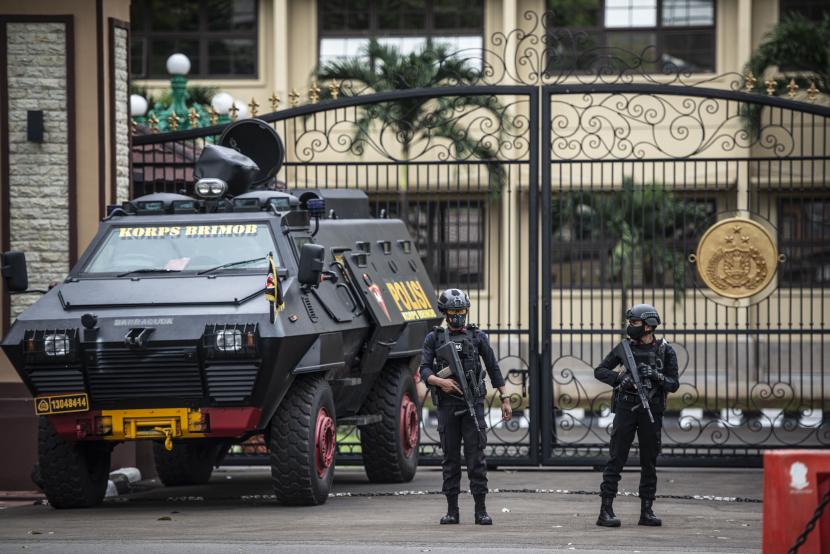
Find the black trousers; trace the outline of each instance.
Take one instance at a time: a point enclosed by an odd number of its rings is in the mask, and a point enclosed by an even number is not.
[[[651,423],[646,412],[642,406],[631,412],[631,406],[623,404],[616,409],[610,444],[610,458],[603,472],[603,481],[601,487],[601,497],[614,497],[617,493],[622,470],[628,458],[629,451],[636,433],[639,442],[641,472],[639,490],[640,497],[646,499],[655,499],[657,480],[656,465],[661,443],[662,413],[653,413],[655,422]]]
[[[484,449],[486,445],[486,435],[483,400],[476,403],[476,410],[482,429],[480,433],[475,421],[469,413],[465,404],[457,401],[442,399],[438,411],[438,429],[444,455],[442,460],[443,478],[442,492],[447,495],[456,495],[460,493],[461,470],[461,447],[463,442],[466,466],[472,494],[486,494],[488,490],[487,471]],[[485,435],[483,441],[481,435]]]

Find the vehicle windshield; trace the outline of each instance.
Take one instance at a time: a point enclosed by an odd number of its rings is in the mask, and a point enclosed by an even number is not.
[[[196,272],[208,270],[216,270],[209,273],[220,273],[224,271],[262,271],[268,268],[267,256],[269,252],[273,253],[275,265],[280,266],[271,232],[266,223],[236,223],[232,224],[208,225],[123,226],[111,228],[101,245],[83,269],[82,274],[99,274],[104,273],[158,275],[163,276],[172,272]]]

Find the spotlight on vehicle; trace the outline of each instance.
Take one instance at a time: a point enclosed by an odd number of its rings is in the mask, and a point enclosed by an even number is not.
[[[195,193],[202,198],[217,198],[222,196],[227,192],[228,186],[226,182],[217,178],[204,178],[199,180],[198,180],[195,186]]]

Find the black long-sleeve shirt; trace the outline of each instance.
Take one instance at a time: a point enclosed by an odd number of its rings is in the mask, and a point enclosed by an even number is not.
[[[622,379],[624,372],[617,372],[616,368],[623,365],[621,346],[617,345],[594,370],[595,378],[613,387],[617,386]],[[671,346],[667,344],[665,350],[664,366],[662,371],[665,378],[662,384],[663,390],[668,393],[673,393],[679,389],[678,365],[676,354]],[[644,344],[636,341],[630,341],[632,351],[643,350],[650,351],[659,349],[660,340],[655,340],[648,344]]]
[[[478,329],[474,329],[472,339],[479,355],[483,361],[493,387],[498,388],[504,386],[505,382],[496,358],[486,333]],[[435,352],[438,340],[436,331],[434,330],[428,333],[424,341],[421,358],[420,371],[421,380],[426,384],[429,376],[434,375]],[[458,331],[444,330],[445,333],[449,333],[448,341],[453,335],[462,334],[465,331]]]

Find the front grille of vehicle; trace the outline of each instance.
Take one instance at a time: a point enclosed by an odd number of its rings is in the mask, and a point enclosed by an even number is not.
[[[93,351],[86,354],[89,391],[93,401],[125,399],[130,398],[153,398],[201,399],[204,395],[197,353],[195,348],[130,350],[126,349]]]
[[[223,361],[209,361],[205,368],[205,373],[209,397],[216,402],[242,402],[250,398],[258,370],[259,364],[248,360],[233,361],[229,360]]]
[[[67,366],[66,364],[55,364],[53,365],[39,365],[34,367],[28,366],[26,368],[30,379],[34,387],[34,395],[36,396],[84,392],[85,388],[83,374],[80,367]]]

